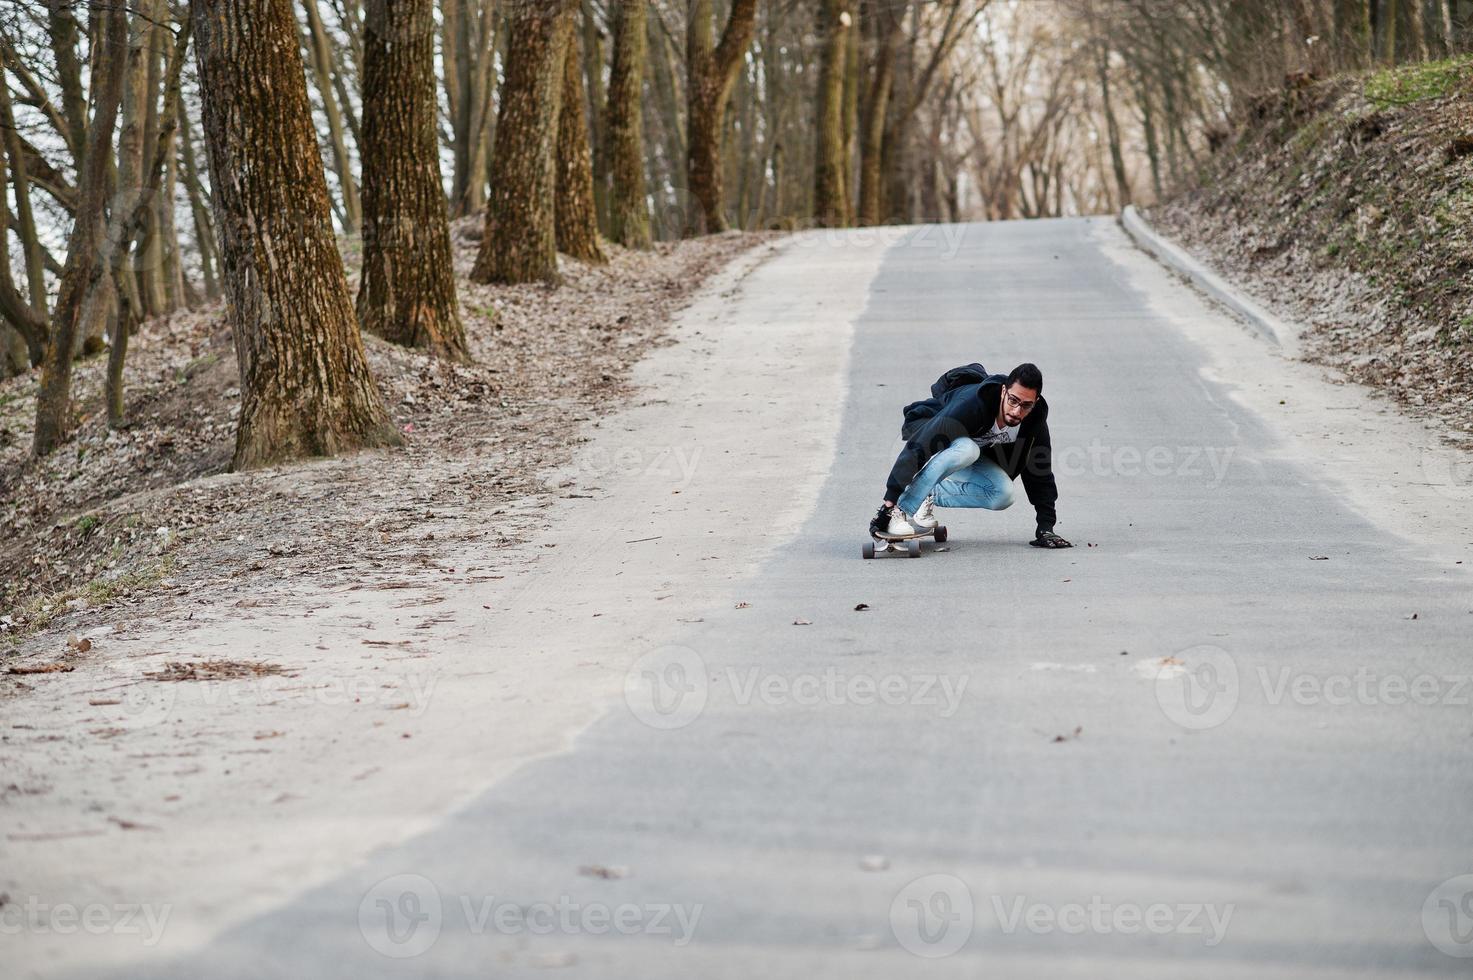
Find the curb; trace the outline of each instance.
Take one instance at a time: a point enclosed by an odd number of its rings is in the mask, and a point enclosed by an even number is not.
[[[1241,316],[1262,336],[1277,347],[1292,350],[1297,332],[1257,303],[1238,292],[1236,288],[1174,243],[1157,233],[1132,205],[1127,205],[1118,219],[1122,227],[1135,243],[1158,261],[1195,285],[1219,303]]]

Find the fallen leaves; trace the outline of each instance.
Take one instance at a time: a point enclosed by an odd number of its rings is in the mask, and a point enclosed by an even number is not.
[[[1082,734],[1082,726],[1076,726],[1071,733],[1055,735],[1051,741],[1054,743],[1062,743],[1078,739]]]
[[[812,625],[812,621],[801,619],[796,619],[793,621],[793,625],[798,626],[803,626]]]
[[[143,673],[143,677],[160,682],[205,681],[239,679],[249,677],[285,675],[287,671],[278,664],[229,660],[209,660],[186,663],[174,661],[166,662],[161,670]]]
[[[49,663],[36,665],[21,665],[9,667],[5,673],[15,675],[26,675],[70,672],[75,669],[73,665],[58,661]]]
[[[854,607],[854,611],[866,611],[870,609],[870,606],[866,603],[859,603]]]

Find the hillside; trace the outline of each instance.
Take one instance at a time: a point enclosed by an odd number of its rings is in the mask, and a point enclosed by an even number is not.
[[[630,367],[661,340],[669,319],[708,277],[766,236],[733,234],[658,245],[647,253],[610,246],[611,262],[603,267],[563,259],[563,285],[482,286],[468,278],[480,232],[479,218],[467,218],[454,227],[457,283],[473,362],[456,365],[365,335],[368,359],[406,448],[242,473],[227,472],[235,435],[239,378],[232,338],[220,304],[147,322],[133,343],[125,376],[131,424],[111,431],[100,405],[105,353],[78,363],[74,399],[81,417],[75,440],[38,463],[28,458],[38,373],[0,381],[0,634],[9,646],[38,631],[92,625],[152,596],[187,595],[196,602],[214,590],[249,590],[287,575],[314,581],[349,567],[394,569],[435,520],[442,538],[491,533],[504,543],[528,522],[522,512],[553,491],[541,484],[539,470],[562,461],[579,438],[579,425],[628,400]],[[342,242],[351,285],[357,289],[357,241]]]
[[[1466,57],[1362,75],[1293,83],[1280,92],[1257,99],[1230,140],[1206,163],[1200,183],[1146,213],[1154,224],[1282,316],[1305,325],[1304,354],[1313,361],[1342,369],[1349,378],[1377,389],[1417,416],[1442,422],[1463,434],[1473,433],[1473,131],[1473,58]]]

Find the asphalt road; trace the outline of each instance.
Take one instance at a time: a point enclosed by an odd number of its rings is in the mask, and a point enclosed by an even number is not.
[[[1399,540],[1353,512],[1282,453],[1284,420],[1257,418],[1201,374],[1205,355],[1149,307],[1100,248],[1089,221],[1053,221],[920,229],[889,250],[855,335],[832,473],[816,509],[800,528],[767,527],[760,500],[745,509],[754,535],[786,537],[737,607],[713,608],[669,645],[635,651],[628,693],[566,753],[532,763],[443,824],[262,918],[150,977],[584,976],[589,977],[1221,977],[1468,976],[1473,952],[1473,880],[1447,882],[1473,870],[1473,713],[1469,707],[1470,596]],[[896,448],[901,409],[946,368],[975,359],[998,371],[1028,359],[1042,366],[1060,477],[1059,530],[1079,547],[1055,553],[1028,548],[1034,514],[1024,498],[1006,513],[941,511],[952,541],[920,559],[859,560],[860,547]],[[819,262],[824,252],[810,247],[776,261]]]

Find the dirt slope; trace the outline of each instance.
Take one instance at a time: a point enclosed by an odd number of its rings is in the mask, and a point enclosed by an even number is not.
[[[1231,140],[1206,164],[1200,184],[1146,213],[1154,224],[1279,314],[1310,327],[1303,341],[1306,355],[1388,395],[1417,416],[1444,423],[1463,434],[1473,433],[1473,112],[1473,56],[1353,77],[1296,83],[1254,102]]]

